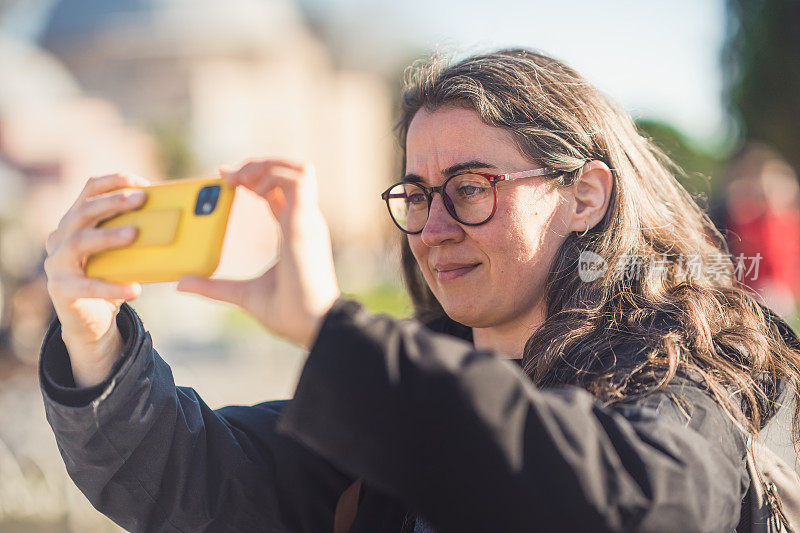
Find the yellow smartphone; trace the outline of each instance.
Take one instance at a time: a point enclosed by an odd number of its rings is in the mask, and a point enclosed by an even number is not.
[[[185,275],[212,276],[218,265],[228,220],[236,188],[219,178],[193,178],[165,182],[142,188],[147,195],[145,203],[135,210],[125,212],[100,223],[98,227],[137,226],[137,236],[132,243],[123,247],[106,250],[88,257],[85,269],[87,277],[122,283],[133,282],[159,282],[176,281]]]

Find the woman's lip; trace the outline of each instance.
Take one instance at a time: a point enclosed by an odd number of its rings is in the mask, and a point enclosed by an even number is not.
[[[468,274],[480,265],[480,263],[475,265],[458,268],[447,270],[436,271],[437,279],[440,281],[450,281],[459,278]]]

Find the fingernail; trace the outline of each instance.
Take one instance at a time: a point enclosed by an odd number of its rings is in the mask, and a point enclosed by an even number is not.
[[[141,286],[138,282],[134,282],[126,288],[126,292],[132,297],[137,295],[141,293]]]
[[[129,174],[127,175],[135,184],[140,185],[146,185],[144,186],[150,185],[150,184],[149,180],[138,175],[133,174]]]

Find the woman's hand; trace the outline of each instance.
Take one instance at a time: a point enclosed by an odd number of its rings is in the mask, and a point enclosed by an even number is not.
[[[141,188],[150,184],[147,180],[132,175],[113,174],[89,179],[77,199],[60,221],[56,230],[50,234],[46,242],[47,257],[44,262],[48,290],[61,324],[62,337],[70,357],[75,382],[79,386],[92,386],[104,380],[120,354],[122,341],[115,319],[122,303],[140,296],[141,288],[138,283],[119,284],[85,277],[85,263],[90,255],[107,249],[128,245],[135,239],[136,229],[132,226],[117,228],[97,228],[98,223],[117,214],[140,207],[147,196],[143,191],[118,191],[124,188]]]
[[[313,343],[323,318],[340,294],[334,270],[329,231],[319,207],[316,178],[312,166],[283,160],[252,160],[237,168],[220,166],[220,174],[227,183],[245,186],[266,200],[280,227],[282,239],[278,261],[260,277],[244,281],[209,279],[194,277],[182,278],[177,286],[179,291],[196,293],[210,298],[235,304],[249,313],[265,327],[280,336],[307,348]]]

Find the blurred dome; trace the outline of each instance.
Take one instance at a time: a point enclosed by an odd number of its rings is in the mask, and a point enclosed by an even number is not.
[[[58,60],[46,52],[29,43],[21,41],[0,33],[0,77],[3,81],[0,85],[0,112],[22,104],[75,96],[81,93],[76,80]]]
[[[287,0],[181,0],[59,0],[53,8],[40,40],[46,48],[56,51],[60,48],[95,43],[118,45],[122,51],[135,49],[138,53],[164,55],[216,51],[238,52],[264,48],[281,41],[283,35],[303,24],[302,17],[295,5]]]

